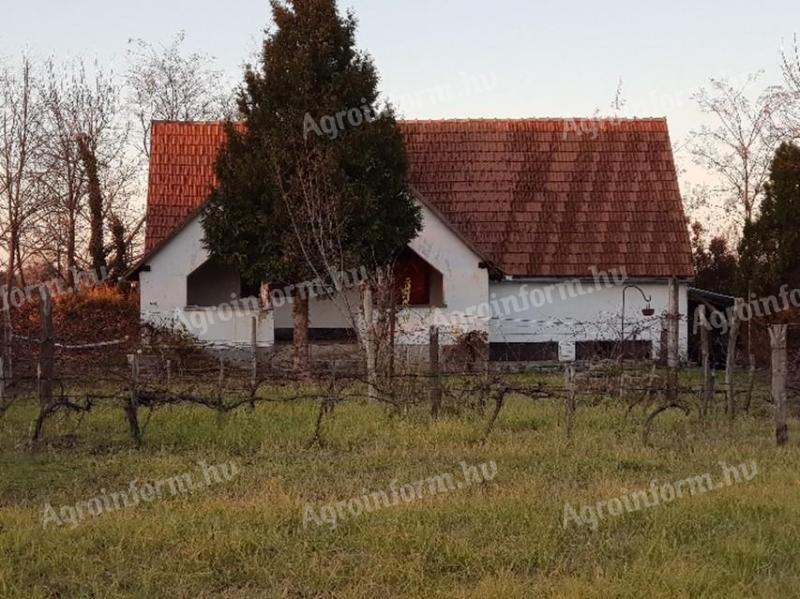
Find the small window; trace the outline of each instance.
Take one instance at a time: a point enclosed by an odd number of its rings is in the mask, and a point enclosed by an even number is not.
[[[596,359],[619,359],[621,348],[620,341],[582,341],[576,343],[576,359],[579,361],[586,361]],[[624,347],[624,356],[627,359],[640,360],[646,360],[652,357],[652,341],[630,340],[625,342]]]
[[[559,346],[557,342],[533,342],[531,343],[491,343],[489,349],[490,357],[490,361],[497,362],[534,362],[557,361],[559,358]]]
[[[406,304],[410,306],[444,306],[443,279],[442,274],[431,266],[417,254],[407,247],[397,260],[394,272],[397,298],[398,304]]]
[[[194,307],[215,307],[240,298],[243,291],[240,275],[236,270],[213,260],[209,260],[199,267],[187,277],[187,305]]]
[[[243,279],[241,279],[240,292],[240,298],[256,298],[260,297],[261,287],[261,283],[253,284],[248,283]]]

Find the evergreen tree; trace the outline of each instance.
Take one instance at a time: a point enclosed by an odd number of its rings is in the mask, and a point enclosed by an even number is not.
[[[794,288],[800,287],[800,147],[791,143],[784,143],[777,150],[771,166],[769,181],[766,187],[760,215],[750,224],[746,225],[740,248],[742,271],[745,277],[750,274],[753,292],[763,296],[777,293],[783,285],[787,284]]]
[[[352,13],[340,16],[335,0],[271,0],[275,29],[266,36],[258,69],[248,68],[237,102],[244,121],[227,124],[227,141],[216,162],[217,185],[203,211],[206,245],[214,257],[237,268],[249,283],[294,284],[316,278],[330,279],[335,271],[364,266],[372,269],[386,265],[419,233],[422,218],[409,190],[405,148],[391,107],[376,113],[378,75],[370,57],[355,48],[356,19]],[[295,367],[302,372],[308,371],[308,301],[298,293],[294,299],[295,341]]]

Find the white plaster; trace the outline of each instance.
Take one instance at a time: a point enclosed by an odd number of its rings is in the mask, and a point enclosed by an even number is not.
[[[196,309],[187,309],[187,276],[208,260],[209,254],[202,244],[203,236],[202,224],[197,216],[148,261],[149,271],[140,272],[140,290],[141,316],[144,321],[156,325],[180,325],[202,342],[249,345],[251,341],[252,318],[257,315],[257,344],[265,348],[274,344],[274,330],[272,313],[249,309],[221,310],[216,308]]]

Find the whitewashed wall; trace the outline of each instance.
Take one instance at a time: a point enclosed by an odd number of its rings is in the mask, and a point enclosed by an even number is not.
[[[187,276],[208,260],[209,256],[202,243],[203,235],[202,225],[198,215],[148,262],[149,270],[140,272],[140,298],[142,319],[155,325],[170,324],[181,326],[201,341],[206,343],[251,344],[252,317],[257,317],[257,343],[265,348],[274,344],[273,315],[244,307],[230,308],[187,308]]]
[[[448,319],[450,315],[487,302],[489,290],[489,275],[487,270],[478,267],[482,259],[473,251],[433,212],[422,205],[423,228],[419,236],[408,246],[440,272],[443,276],[444,299],[445,307],[440,308],[422,307],[408,309],[399,313],[397,321],[397,343],[407,345],[420,345],[428,343],[428,330],[431,325]],[[350,328],[352,322],[342,301],[338,300],[311,299],[309,303],[310,324],[312,328]],[[458,324],[443,331],[442,344],[452,343],[458,334],[474,329],[488,331],[487,320],[474,319],[470,324]],[[292,307],[288,303],[275,308],[275,327],[280,328],[292,328]],[[347,294],[350,305],[357,310],[360,304],[358,290],[353,290]]]
[[[442,344],[452,343],[458,334],[474,330],[488,332],[492,343],[559,342],[561,360],[574,359],[576,341],[619,340],[622,285],[606,288],[595,288],[584,282],[583,289],[594,289],[592,293],[570,295],[571,285],[566,285],[563,298],[558,284],[551,281],[512,281],[490,282],[488,270],[478,267],[481,260],[435,213],[423,206],[423,231],[409,246],[443,274],[444,306],[406,309],[398,316],[397,343],[408,345],[423,345],[428,343],[428,328],[434,323],[442,328]],[[208,260],[208,253],[202,246],[203,230],[198,216],[149,261],[150,270],[140,272],[141,312],[143,320],[156,324],[179,323],[203,342],[250,344],[252,316],[257,316],[257,337],[259,345],[266,347],[274,345],[274,328],[292,328],[292,308],[287,304],[265,313],[249,309],[187,308],[187,276]],[[659,352],[662,322],[659,317],[666,312],[668,304],[668,282],[632,282],[637,283],[651,298],[656,317],[645,319],[641,313],[646,304],[634,289],[627,293],[626,330],[641,329],[636,339],[652,341],[654,352]],[[340,301],[311,299],[310,320],[312,328],[349,328],[352,323]],[[680,329],[680,352],[686,357],[688,342],[688,326],[684,317]],[[680,291],[680,312],[685,316],[687,312],[687,285],[682,285]],[[347,293],[351,306],[359,306],[358,290]],[[547,288],[552,299],[539,305],[541,297],[548,297]]]
[[[580,290],[592,292],[581,295],[573,283],[503,281],[490,283],[491,302],[490,343],[521,343],[554,341],[559,343],[559,356],[562,361],[574,360],[575,354],[575,343],[579,341],[617,341],[620,337],[622,297],[623,284],[607,287],[594,285],[591,281],[582,282]],[[668,310],[668,282],[633,282],[652,298],[651,306],[655,311],[655,317],[645,318],[641,313],[646,305],[640,294],[633,288],[626,293],[625,327],[627,340],[633,330],[639,331],[635,339],[653,342],[654,355],[658,353],[661,341],[662,317]],[[688,353],[688,326],[686,316],[688,308],[688,285],[680,285],[679,306],[682,317],[679,340],[680,352],[685,360]]]

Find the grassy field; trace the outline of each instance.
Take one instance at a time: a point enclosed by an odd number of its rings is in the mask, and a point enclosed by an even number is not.
[[[558,403],[511,398],[487,444],[476,444],[487,417],[473,414],[432,422],[422,409],[392,419],[382,407],[352,403],[338,408],[325,427],[326,447],[306,450],[317,408],[314,402],[264,406],[232,415],[219,427],[215,415],[199,408],[168,408],[154,413],[146,432],[146,446],[138,452],[130,448],[121,411],[104,408],[82,418],[61,416],[47,426],[48,446],[34,454],[25,446],[34,406],[18,404],[0,422],[0,597],[52,597],[344,597],[800,597],[800,453],[796,436],[788,448],[776,449],[768,418],[745,415],[730,429],[721,415],[710,427],[675,413],[659,419],[653,434],[653,449],[641,446],[639,412],[625,425],[621,408],[610,400],[594,407],[579,405],[573,442],[566,442],[561,422],[563,407]],[[755,463],[758,473],[751,480],[615,517],[601,518],[597,530],[578,524],[563,525],[566,502],[578,509],[659,484],[706,474],[723,481],[721,464]],[[495,463],[497,471],[490,479],[361,514],[337,516],[337,527],[310,522],[306,505],[322,515],[326,505],[380,491],[449,473],[462,483],[462,464]],[[203,481],[199,463],[236,465],[228,479],[192,492],[173,494],[161,486],[163,497],[62,524],[44,520],[49,505],[58,515],[97,496],[130,489],[131,481],[154,484],[186,473]]]

